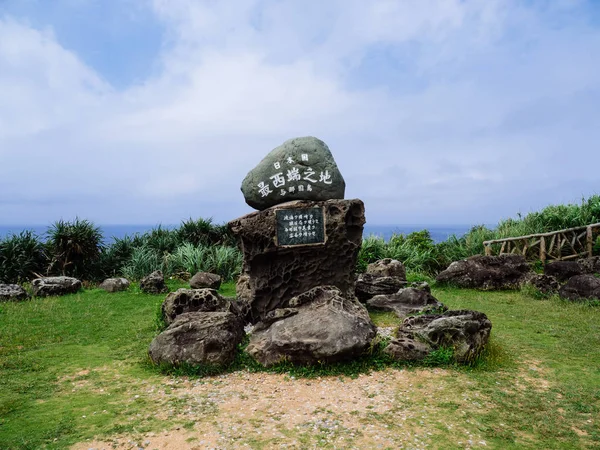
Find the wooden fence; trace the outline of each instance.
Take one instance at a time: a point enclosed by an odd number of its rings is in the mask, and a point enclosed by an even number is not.
[[[544,262],[548,260],[565,260],[593,255],[594,236],[600,235],[600,223],[594,224],[546,233],[534,234],[525,236],[484,241],[483,243],[486,255],[510,253],[523,255],[528,259],[538,259]]]

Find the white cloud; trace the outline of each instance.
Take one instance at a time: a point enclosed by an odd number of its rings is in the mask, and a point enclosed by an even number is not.
[[[328,142],[347,180],[347,194],[364,199],[371,223],[489,222],[524,209],[580,197],[596,178],[600,157],[593,144],[599,139],[600,62],[594,56],[600,49],[600,30],[585,22],[585,3],[577,4],[535,3],[490,0],[335,1],[323,2],[267,1],[213,2],[186,0],[154,0],[152,7],[166,28],[166,41],[157,61],[161,71],[121,91],[107,84],[103,76],[81,62],[81,57],[60,45],[51,29],[38,30],[7,16],[0,23],[0,223],[48,222],[62,216],[83,216],[99,222],[177,222],[183,217],[203,215],[226,221],[248,210],[238,189],[243,176],[272,148],[292,136],[315,135]],[[368,65],[375,50],[387,54],[380,73]]]

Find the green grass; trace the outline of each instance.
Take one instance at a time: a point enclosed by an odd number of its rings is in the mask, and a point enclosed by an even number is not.
[[[0,449],[62,448],[95,436],[110,436],[121,433],[139,433],[191,426],[177,415],[161,417],[156,412],[177,408],[176,401],[185,402],[185,398],[168,398],[158,403],[145,395],[151,386],[164,385],[165,375],[147,362],[147,347],[157,331],[156,312],[165,297],[142,294],[134,285],[128,292],[111,294],[98,290],[89,290],[70,296],[0,304]],[[449,364],[447,352],[439,352],[429,364],[444,364],[445,369],[431,382],[438,385],[435,395],[416,385],[410,397],[399,395],[394,410],[373,415],[368,420],[383,422],[392,427],[408,426],[397,421],[394,415],[407,406],[427,410],[433,448],[454,448],[457,444],[445,445],[457,436],[443,424],[452,424],[483,436],[489,448],[600,448],[600,363],[600,308],[584,304],[572,304],[555,298],[536,299],[520,292],[483,292],[434,287],[433,294],[451,309],[473,309],[485,312],[493,323],[492,337],[486,356],[468,368]],[[389,366],[375,345],[371,353],[353,363],[299,369],[283,365],[270,371],[288,373],[290,377],[331,375],[350,376]],[[393,326],[399,322],[392,314],[376,313],[372,316],[379,326]],[[234,368],[263,370],[241,355]],[[220,290],[225,296],[234,296],[234,283],[226,283]],[[176,281],[168,281],[172,290],[186,285]],[[466,399],[475,399],[485,406],[474,408]],[[409,372],[416,368],[404,366]]]

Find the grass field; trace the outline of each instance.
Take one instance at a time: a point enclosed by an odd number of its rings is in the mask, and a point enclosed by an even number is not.
[[[461,448],[472,447],[501,448],[600,448],[600,307],[569,303],[556,299],[539,300],[518,292],[486,292],[436,288],[433,294],[451,309],[473,309],[485,312],[493,323],[492,337],[487,356],[474,367],[445,366],[443,370],[419,367],[387,369],[392,378],[398,373],[423,379],[394,400],[388,410],[372,413],[355,412],[365,426],[380,426],[399,436],[408,429],[424,430],[422,444],[432,448]],[[196,423],[179,411],[187,408],[185,397],[168,395],[184,379],[165,376],[147,362],[146,351],[157,330],[156,313],[165,296],[145,295],[134,286],[127,292],[112,294],[93,289],[69,296],[0,304],[0,449],[66,448],[90,438],[149,433],[180,428],[192,430]],[[219,413],[215,404],[208,401],[198,403],[196,398],[195,408],[204,408],[198,421],[207,420]],[[246,436],[248,445],[255,448],[278,446],[276,441]],[[303,448],[327,445],[310,437],[290,435]],[[393,315],[377,313],[372,316],[380,326],[389,326],[397,323]],[[149,394],[159,387],[164,390],[161,404]],[[226,295],[233,295],[234,285],[228,283],[221,291]],[[427,416],[411,418],[410,411],[427,411]],[[165,416],[156,413],[166,408],[173,412]],[[408,414],[408,420],[399,421],[400,414]],[[353,433],[343,442],[352,443]],[[173,282],[170,289],[184,286]]]

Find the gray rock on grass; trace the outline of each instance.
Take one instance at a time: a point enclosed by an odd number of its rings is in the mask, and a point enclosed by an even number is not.
[[[559,290],[560,297],[574,301],[593,299],[600,299],[600,279],[593,275],[587,274],[585,275],[578,275],[570,278],[566,284]]]
[[[531,272],[531,268],[523,256],[512,254],[503,254],[498,256],[473,256],[464,260],[456,261],[450,264],[450,266],[436,277],[436,281],[441,284],[447,283],[463,288],[473,288],[487,290],[519,289],[525,277]]]
[[[247,204],[256,209],[262,210],[275,205],[293,200],[310,200],[317,201],[333,199],[343,199],[345,191],[345,182],[327,145],[322,141],[314,137],[298,137],[287,141],[273,150],[253,169],[248,173],[242,183],[241,189]]]
[[[75,293],[80,290],[82,286],[82,282],[76,278],[64,276],[59,276],[55,277],[44,277],[32,280],[33,296],[37,297],[56,296],[60,296]]]
[[[169,293],[162,305],[162,314],[164,319],[167,324],[171,324],[179,315],[191,312],[225,312],[231,310],[231,301],[223,297],[214,289],[189,289],[181,288],[174,292]]]
[[[456,311],[448,311],[442,314],[425,315],[406,318],[398,330],[396,338],[392,340],[385,350],[390,356],[400,360],[417,360],[425,358],[431,351],[441,348],[452,348],[454,359],[459,362],[468,362],[473,360],[482,353],[489,339],[492,326],[491,322],[484,313],[467,310],[460,310]]]
[[[183,364],[211,366],[226,366],[234,360],[238,346],[242,341],[244,334],[243,321],[239,316],[230,312],[192,312],[179,315],[171,325],[151,342],[149,349],[149,356],[155,364],[167,364],[176,365]]]
[[[389,258],[386,258],[367,265],[366,273],[378,277],[394,277],[398,278],[402,281],[406,281],[406,271],[405,267],[403,263],[397,260]]]
[[[158,270],[153,272],[149,275],[145,277],[140,280],[140,291],[150,294],[158,294],[170,292],[165,283],[163,273]]]
[[[0,284],[0,302],[5,301],[18,301],[25,300],[29,298],[29,294],[20,285],[16,284]]]
[[[207,272],[197,272],[190,280],[190,287],[193,289],[201,289],[206,288],[219,290],[222,280],[220,275]]]
[[[102,289],[110,293],[118,292],[127,290],[130,286],[130,282],[124,278],[107,278],[99,285],[99,289]]]
[[[403,281],[400,277],[384,276],[380,276],[367,273],[358,275],[355,286],[355,292],[356,296],[360,301],[365,302],[374,297],[380,295],[390,295],[395,293],[406,286],[406,281]]]
[[[393,312],[400,318],[404,318],[410,315],[446,311],[448,308],[431,295],[428,285],[420,289],[411,287],[402,289],[395,293],[390,295],[378,295],[374,297],[367,302],[368,306],[374,309]]]

